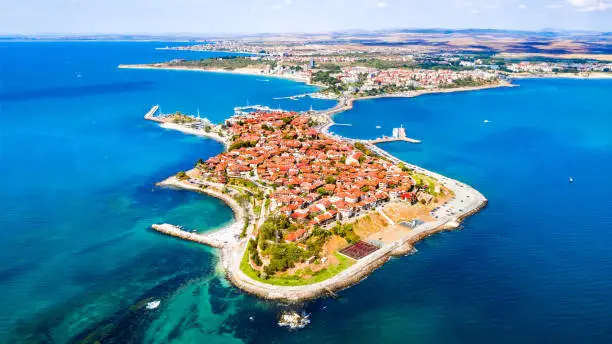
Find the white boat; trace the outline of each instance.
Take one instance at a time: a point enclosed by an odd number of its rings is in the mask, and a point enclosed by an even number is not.
[[[574,179],[571,177],[569,177],[569,182],[572,183],[574,182]]]
[[[376,129],[380,129],[381,127],[382,126],[378,125],[377,124]]]
[[[484,123],[489,123],[490,121],[485,119],[483,122]]]
[[[148,302],[146,305],[146,309],[150,310],[155,309],[160,306],[161,301],[159,300],[153,300],[155,301]]]

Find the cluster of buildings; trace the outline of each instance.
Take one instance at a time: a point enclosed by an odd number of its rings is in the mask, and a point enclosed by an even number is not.
[[[288,112],[258,112],[245,115],[235,116],[225,122],[227,132],[233,137],[236,148],[209,159],[199,166],[202,175],[210,180],[226,183],[232,178],[242,178],[264,183],[273,189],[270,195],[271,209],[277,209],[297,223],[305,225],[328,225],[338,220],[348,219],[391,200],[404,199],[413,202],[419,199],[421,193],[414,190],[414,181],[411,176],[392,163],[358,149],[350,143],[327,137],[311,126],[308,117]]]
[[[348,67],[342,69],[342,72],[336,77],[345,83],[355,83],[362,79],[363,83],[359,89],[365,90],[379,86],[384,86],[391,85],[399,87],[408,87],[435,88],[440,86],[452,84],[456,81],[470,78],[475,81],[490,82],[499,78],[496,74],[482,70],[456,71],[441,69],[432,70],[426,69],[400,69],[400,68],[380,70],[374,68],[358,67]]]
[[[524,62],[514,63],[507,65],[508,70],[513,72],[542,73],[571,72],[585,73],[592,72],[612,72],[612,63],[604,63],[596,62],[584,63],[562,62],[530,62],[522,61]]]

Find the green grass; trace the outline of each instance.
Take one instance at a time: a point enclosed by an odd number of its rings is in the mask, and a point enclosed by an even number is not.
[[[335,255],[340,263],[330,266],[317,272],[309,278],[302,278],[299,270],[297,275],[287,276],[273,276],[267,279],[260,278],[258,272],[251,267],[249,263],[249,256],[245,252],[239,268],[248,276],[263,283],[282,286],[297,286],[313,284],[323,281],[332,277],[354,264],[355,261],[336,252]]]

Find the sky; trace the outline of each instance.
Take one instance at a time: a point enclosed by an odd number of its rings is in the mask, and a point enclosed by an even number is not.
[[[323,32],[358,29],[367,30],[402,28],[478,28],[524,30],[558,29],[575,30],[612,31],[612,0],[214,0],[0,0],[0,34],[40,34],[49,33],[72,34],[115,33],[142,34],[174,34],[178,33],[199,34],[286,32]]]

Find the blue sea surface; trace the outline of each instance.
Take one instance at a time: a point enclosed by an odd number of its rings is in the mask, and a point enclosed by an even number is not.
[[[233,221],[232,211],[218,199],[187,192],[156,188],[155,183],[176,172],[190,168],[200,158],[204,159],[222,152],[222,146],[214,141],[163,129],[142,117],[153,104],[161,104],[163,111],[197,112],[217,123],[230,116],[234,107],[247,103],[301,110],[332,107],[336,102],[306,98],[298,100],[274,99],[314,91],[314,87],[285,80],[212,73],[117,69],[118,64],[157,62],[177,58],[210,58],[228,54],[154,50],[167,43],[56,42],[12,42],[0,45],[0,233],[0,342],[67,342],[76,340],[110,321],[119,332],[126,326],[130,333],[115,333],[106,338],[144,338],[132,322],[142,322],[146,317],[131,318],[123,313],[140,300],[153,296],[165,300],[185,288],[208,289],[210,284],[218,283],[219,274],[215,274],[216,259],[209,249],[160,236],[147,228],[153,223],[168,222],[203,231],[218,228]]]
[[[156,62],[170,59],[213,57],[217,54],[154,50],[168,43],[16,42],[0,44],[0,246],[0,343],[10,343],[216,343],[246,342],[351,343],[392,342],[441,343],[611,343],[612,269],[612,198],[612,123],[611,80],[518,80],[520,87],[424,96],[407,99],[382,99],[357,101],[353,110],[335,116],[335,121],[353,126],[335,126],[330,130],[349,137],[372,138],[391,134],[392,127],[405,126],[408,136],[423,140],[422,144],[390,143],[380,146],[403,159],[471,184],[490,200],[486,209],[466,220],[464,230],[436,235],[418,244],[415,256],[395,258],[359,284],[339,293],[340,299],[320,299],[300,306],[311,314],[312,324],[295,333],[276,326],[277,313],[286,306],[256,299],[229,285],[218,270],[215,250],[162,236],[147,229],[151,223],[165,221],[204,231],[233,222],[231,210],[217,199],[193,193],[154,187],[156,182],[222,150],[216,142],[163,129],[141,118],[153,103],[168,111],[197,112],[217,122],[231,115],[232,107],[248,103],[300,110],[331,107],[335,102],[304,98],[297,101],[276,98],[313,91],[313,87],[283,80],[212,73],[116,69],[117,64]],[[141,305],[149,299],[161,299],[160,308],[148,312]]]

